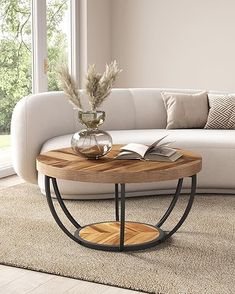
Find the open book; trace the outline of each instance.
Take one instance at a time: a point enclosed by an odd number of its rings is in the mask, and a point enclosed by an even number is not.
[[[167,137],[167,135],[159,139],[149,146],[143,144],[131,143],[126,145],[122,147],[120,152],[116,157],[116,159],[138,159],[156,161],[160,161],[173,162],[175,161],[183,155],[181,152],[175,149],[168,147],[172,142],[161,142],[163,139]]]

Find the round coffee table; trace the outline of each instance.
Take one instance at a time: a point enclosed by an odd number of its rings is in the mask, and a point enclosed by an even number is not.
[[[201,170],[202,162],[201,156],[185,150],[181,150],[183,156],[174,163],[133,160],[116,160],[114,158],[118,153],[122,145],[114,145],[111,152],[106,156],[98,160],[89,160],[79,157],[69,148],[54,150],[42,154],[37,157],[37,170],[45,175],[45,188],[48,205],[55,220],[61,229],[72,239],[80,244],[94,249],[116,251],[142,250],[156,245],[164,241],[173,235],[181,226],[187,217],[192,206],[196,189],[196,174]],[[98,183],[111,183],[115,184],[115,221],[107,221],[81,226],[74,218],[67,208],[61,196],[58,188],[56,179],[70,180],[75,181]],[[168,208],[156,225],[147,224],[136,222],[130,222],[125,220],[125,184],[130,183],[140,183],[166,181],[169,180],[178,180],[176,191]],[[172,212],[179,197],[183,182],[184,177],[191,177],[191,190],[188,202],[182,216],[176,225],[169,231],[162,230],[161,227]],[[56,211],[51,197],[50,184],[51,180],[55,193],[56,197],[64,213],[69,220],[75,227],[75,233],[71,233],[65,226],[59,217]]]

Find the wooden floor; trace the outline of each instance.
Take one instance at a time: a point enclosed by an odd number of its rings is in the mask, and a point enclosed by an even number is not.
[[[73,279],[55,276],[56,275],[46,274],[18,268],[0,265],[0,294],[21,294],[25,293],[34,294],[60,294],[64,293],[69,294],[134,294],[141,293],[139,292],[133,291],[94,283]],[[15,176],[11,176],[0,180],[0,190],[4,188],[22,183],[22,180]]]

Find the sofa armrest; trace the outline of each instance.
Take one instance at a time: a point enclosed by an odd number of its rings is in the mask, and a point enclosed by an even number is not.
[[[54,137],[75,132],[77,127],[75,117],[74,119],[75,113],[72,106],[62,92],[50,92],[46,93],[41,93],[25,97],[18,102],[13,112],[11,127],[12,152],[13,166],[17,174],[27,181],[33,183],[37,183],[36,159],[45,141]]]

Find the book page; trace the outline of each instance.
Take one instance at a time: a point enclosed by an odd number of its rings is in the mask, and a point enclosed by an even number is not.
[[[148,153],[145,158],[147,160],[163,162],[174,162],[182,156],[183,154],[177,151],[175,153],[170,156],[166,156],[158,154],[152,153]]]
[[[114,158],[119,159],[142,159],[142,157],[138,154],[134,152],[126,151],[122,151]]]
[[[138,154],[143,158],[145,154],[149,148],[148,146],[141,144],[133,143],[129,143],[131,144],[128,144],[122,147],[121,150],[124,150],[134,152]]]
[[[169,157],[173,155],[175,152],[176,154],[176,150],[172,148],[164,147],[161,146],[159,147],[156,146],[155,148],[151,150],[148,154],[154,155],[153,154]]]
[[[162,143],[157,145],[156,148],[157,148],[160,147],[158,148],[166,147],[174,143],[176,141],[166,141],[168,142],[164,142]]]
[[[146,152],[147,153],[151,151],[149,150],[151,150],[157,146],[160,146],[160,144],[159,144],[162,140],[168,136],[169,135],[166,135],[164,136],[153,143],[149,146]],[[169,141],[168,143],[170,143]]]

